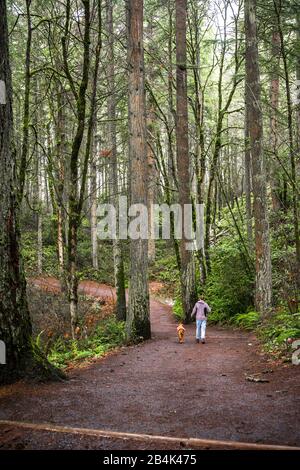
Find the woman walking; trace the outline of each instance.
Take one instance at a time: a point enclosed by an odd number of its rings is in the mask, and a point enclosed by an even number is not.
[[[195,305],[192,312],[191,317],[193,318],[194,315],[196,315],[196,342],[199,343],[201,338],[201,343],[203,344],[205,343],[205,339],[207,320],[207,314],[211,312],[211,309],[208,304],[203,301],[205,300],[200,299]]]

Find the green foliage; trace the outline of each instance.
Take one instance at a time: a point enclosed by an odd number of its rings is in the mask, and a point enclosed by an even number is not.
[[[21,243],[23,260],[26,268],[26,272],[30,274],[36,270],[37,262],[37,253],[36,248],[37,244],[32,233],[28,231],[21,234]]]
[[[170,241],[162,240],[156,240],[156,258],[153,266],[150,266],[150,279],[153,280],[160,281],[166,284],[176,286],[179,281],[179,274],[175,255],[173,246]]]
[[[224,312],[216,310],[213,310],[209,315],[209,322],[212,324],[224,324],[228,323],[228,318],[227,316]]]
[[[290,209],[285,212],[279,211],[271,213],[270,222],[271,231],[272,235],[271,240],[272,270],[273,292],[274,301],[276,305],[286,305],[292,299],[298,297],[297,286],[297,266],[295,252],[294,230],[293,221],[293,211]]]
[[[177,321],[183,321],[184,319],[184,314],[182,306],[181,298],[179,296],[175,298],[175,301],[173,307],[173,313]]]
[[[22,255],[24,262],[27,275],[31,276],[35,276],[37,271],[37,236],[36,231],[23,231],[21,238],[21,243]],[[43,240],[43,272],[46,274],[56,276],[58,275],[58,265],[56,247],[55,245],[47,244],[45,240]],[[48,236],[45,230],[46,240],[50,240]]]
[[[59,273],[57,259],[56,247],[54,246],[48,245],[50,246],[43,246],[43,270],[46,274],[55,276],[59,276]]]
[[[48,355],[48,359],[54,366],[65,368],[68,364],[80,361],[84,359],[101,357],[108,351],[125,343],[125,323],[116,321],[115,317],[110,317],[109,319],[103,322],[96,327],[94,332],[88,338],[77,340],[63,340],[62,337],[58,338],[52,347]]]
[[[33,341],[33,343],[37,348],[41,349],[42,345],[42,343],[41,339],[44,332],[44,330],[42,330],[36,337]]]
[[[55,246],[56,244],[57,224],[58,220],[56,215],[49,215],[43,217],[43,245],[46,246]]]
[[[254,311],[250,311],[248,312],[243,314],[239,314],[232,317],[231,323],[236,326],[243,329],[249,330],[253,330],[258,324],[260,320],[260,317],[258,312]]]
[[[100,240],[98,244],[98,254],[99,270],[92,268],[90,235],[89,231],[81,235],[78,246],[78,275],[79,279],[88,279],[111,285],[115,284],[114,283],[113,249],[111,241],[107,240]],[[125,271],[126,269],[126,259],[125,261]],[[124,246],[126,248],[125,243]]]
[[[212,308],[213,313],[210,318],[225,320],[239,313],[245,313],[252,304],[253,300],[254,277],[246,261],[244,248],[232,225],[229,214],[224,210],[224,217],[218,228],[225,234],[220,237],[215,245],[211,249],[211,270],[205,291],[205,298]]]
[[[84,218],[78,234],[78,252],[77,257],[78,279],[89,279],[109,284],[113,284],[114,280],[112,245],[110,241],[104,240],[99,242],[99,263],[100,269],[96,270],[92,268],[90,231],[89,220]],[[43,273],[49,275],[59,277],[59,272],[56,239],[56,227],[57,221],[55,216],[45,216],[43,220]],[[33,277],[37,275],[37,233],[34,220],[29,218],[29,221],[23,220],[24,229],[22,231],[22,254],[27,275]]]
[[[288,312],[284,311],[279,311],[265,321],[260,330],[259,333],[261,337],[266,344],[267,349],[272,350],[273,347],[280,346],[284,345],[286,340],[289,338],[300,338],[300,314],[292,314]]]
[[[78,241],[77,264],[79,271],[83,269],[92,265],[91,251],[91,247],[90,228],[88,224],[88,219],[84,218],[80,227],[78,231]]]

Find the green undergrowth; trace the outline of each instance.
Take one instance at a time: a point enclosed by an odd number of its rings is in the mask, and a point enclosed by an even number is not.
[[[77,274],[79,280],[86,279],[92,280],[111,285],[114,281],[114,276],[112,246],[111,240],[99,240],[98,247],[98,257],[99,269],[97,270],[92,267],[91,245],[90,238],[90,229],[88,220],[84,218],[80,227],[78,235]],[[57,236],[56,229],[57,223],[56,216],[52,216],[46,215],[43,221],[43,237],[42,264],[43,274],[56,277],[60,275],[57,256]],[[34,277],[38,275],[38,261],[37,250],[38,242],[37,238],[36,221],[28,215],[26,221],[23,220],[23,227],[21,239],[21,248],[27,277]],[[127,270],[128,248],[126,242],[124,242],[125,264],[125,270]]]
[[[162,282],[166,287],[170,295],[174,296],[174,290],[179,283],[179,274],[173,247],[172,243],[168,240],[156,240],[156,254],[154,262],[150,263],[149,270],[149,277],[150,281],[155,281]]]
[[[52,345],[50,350],[47,355],[49,362],[55,366],[63,369],[73,364],[77,364],[82,361],[93,358],[98,358],[104,355],[109,351],[124,344],[125,344],[125,323],[116,321],[115,317],[111,317],[97,326],[92,334],[88,337],[75,340],[67,339],[61,337]]]
[[[250,311],[246,313],[233,315],[230,319],[224,313],[223,316],[220,312],[212,313],[209,317],[210,324],[220,324],[226,326],[231,326],[245,330],[253,331],[261,341],[264,351],[272,355],[273,359],[282,359],[289,362],[291,361],[292,349],[291,345],[292,341],[300,338],[300,313],[293,314],[285,310],[277,310],[262,321],[259,315],[256,311]],[[291,341],[287,341],[290,337]]]
[[[173,314],[178,322],[184,320],[184,315],[181,300],[179,297],[176,297],[174,302],[173,309]]]
[[[252,309],[244,313],[239,313],[228,316],[228,312],[214,311],[209,315],[208,320],[210,325],[216,324],[227,327],[231,327],[248,331],[253,331],[261,342],[263,350],[272,356],[272,358],[290,362],[293,353],[292,342],[297,339],[300,339],[300,313],[293,314],[283,308],[275,311],[263,321],[258,313]],[[184,319],[180,298],[176,296],[173,308],[173,314],[176,320],[180,321]]]
[[[247,330],[252,330],[258,327],[259,321],[260,320],[259,315],[256,311],[249,311],[249,312],[241,314],[234,315],[230,320],[230,324],[231,324],[239,328],[241,328]]]
[[[292,351],[291,344],[287,341],[290,337],[291,341],[292,341],[300,338],[300,313],[292,314],[286,311],[278,311],[261,324],[259,329],[257,329],[257,334],[263,344],[265,351],[273,354],[274,358],[282,358],[290,362]]]

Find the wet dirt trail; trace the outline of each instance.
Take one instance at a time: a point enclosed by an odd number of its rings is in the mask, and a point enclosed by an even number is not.
[[[300,446],[300,366],[274,366],[260,353],[259,344],[253,334],[208,325],[206,345],[195,344],[195,324],[187,326],[185,344],[178,344],[176,336],[176,325],[169,306],[151,297],[151,313],[152,339],[141,344],[121,349],[93,363],[87,367],[70,371],[68,381],[46,384],[28,384],[20,382],[11,386],[0,386],[0,420],[10,420],[125,432],[180,437],[188,437]],[[52,433],[48,431],[26,430],[2,424],[0,428],[0,448],[51,449],[85,448],[97,449],[178,448],[170,445],[145,444],[104,438]],[[111,287],[87,281],[80,284],[80,292],[101,298],[114,295]],[[54,290],[59,288],[58,281],[50,277],[34,281],[41,288]],[[247,382],[245,376],[260,372],[270,381],[265,383]]]

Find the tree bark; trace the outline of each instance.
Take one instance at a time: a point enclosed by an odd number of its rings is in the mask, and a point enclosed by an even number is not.
[[[273,158],[269,167],[273,211],[278,211],[281,207],[280,196],[279,169],[278,161],[276,157],[278,150],[278,117],[277,119],[279,102],[279,77],[280,71],[279,67],[280,47],[280,36],[278,32],[274,30],[272,36],[272,48],[273,68],[271,76],[270,93],[270,145],[271,151],[275,158]]]
[[[56,147],[57,153],[57,164],[58,168],[57,175],[57,188],[55,202],[57,217],[57,247],[59,267],[61,280],[61,284],[65,287],[64,270],[65,265],[64,246],[64,224],[66,217],[66,208],[65,206],[67,178],[66,169],[66,155],[67,151],[66,144],[66,116],[65,112],[66,102],[65,91],[59,82],[57,85],[57,105],[58,103],[57,116],[56,135],[57,143]]]
[[[296,17],[297,39],[298,53],[296,69],[296,77],[298,86],[297,87],[297,143],[298,155],[300,152],[300,13],[298,10]]]
[[[149,95],[147,101],[147,150],[148,172],[148,229],[149,233],[148,250],[148,258],[150,263],[155,262],[155,251],[156,247],[155,242],[155,238],[151,237],[151,233],[154,233],[154,226],[155,222],[154,217],[153,205],[155,201],[156,183],[156,171],[154,150],[155,134],[155,104],[151,94]],[[148,22],[147,36],[151,42],[153,40],[153,19],[151,18]],[[155,77],[154,71],[154,64],[150,63],[149,65],[148,78],[149,83],[152,83]]]
[[[120,192],[119,191],[120,185],[119,183],[118,170],[116,123],[116,100],[115,77],[115,65],[113,15],[113,0],[108,0],[107,7],[108,48],[108,72],[109,94],[107,104],[108,118],[109,122],[108,127],[108,134],[110,154],[110,173],[112,202],[117,212],[117,221],[119,221],[118,204]],[[116,309],[116,316],[119,321],[126,321],[126,306],[125,283],[123,252],[121,241],[117,234],[117,238],[113,240],[113,246],[114,268],[116,295],[117,302]]]
[[[167,169],[164,173],[166,199],[166,203],[170,205],[172,202],[171,190],[174,185],[178,188],[178,184],[176,172],[176,165],[174,153],[173,137],[174,121],[175,114],[174,107],[173,85],[174,80],[173,75],[173,42],[174,38],[173,18],[174,4],[173,0],[168,0],[168,112],[166,121],[167,141],[167,146],[168,150],[167,155]],[[178,271],[181,272],[181,268],[180,249],[178,240],[174,236],[175,229],[174,228],[174,215],[172,211],[170,220],[172,241],[174,249]],[[163,164],[163,152],[161,152],[161,160]],[[158,135],[159,145],[161,144]]]
[[[247,106],[247,110],[249,119],[249,132],[251,153],[254,203],[253,201],[255,225],[256,272],[256,288],[255,299],[256,307],[262,315],[267,314],[271,306],[272,298],[272,280],[269,233],[269,226],[266,185],[266,175],[264,157],[262,149],[263,130],[263,126],[261,104],[261,96],[260,77],[258,59],[258,51],[256,25],[256,0],[246,0],[245,5],[245,23],[246,45],[246,86],[249,90]]]
[[[201,64],[200,49],[201,37],[199,11],[199,6],[197,1],[195,2],[191,2],[193,22],[190,28],[194,28],[194,38],[192,30],[190,33],[190,38],[191,58],[193,66],[193,74],[195,94],[194,104],[192,105],[195,123],[195,162],[196,196],[194,201],[202,205],[204,201],[206,166],[205,139],[204,132],[204,95],[201,83],[201,74],[200,70]],[[195,253],[199,263],[201,282],[203,286],[205,285],[207,276],[206,262],[205,257],[204,248],[201,248]],[[204,224],[202,220],[200,224]],[[204,226],[200,229],[203,230]]]
[[[70,163],[69,205],[68,209],[69,213],[68,235],[67,258],[67,281],[71,323],[72,337],[75,338],[75,331],[78,324],[78,290],[77,267],[77,255],[78,233],[79,223],[83,199],[82,195],[85,188],[85,181],[82,181],[80,200],[78,194],[79,162],[79,155],[85,127],[87,91],[89,79],[90,49],[90,0],[83,0],[84,10],[84,20],[85,24],[83,45],[84,47],[84,55],[82,77],[76,101],[77,111],[77,120],[75,136],[72,145]],[[65,60],[65,72],[68,73],[67,55],[65,47],[66,41],[66,35],[63,39]],[[70,15],[70,3],[67,1],[67,16]],[[68,30],[69,25],[66,23],[66,34],[70,33]],[[85,150],[90,153],[90,147]]]
[[[34,148],[35,152],[35,161],[36,173],[35,177],[34,198],[33,198],[37,219],[37,271],[40,276],[43,270],[43,180],[42,176],[43,160],[39,145],[38,145],[36,141]],[[40,139],[39,134],[39,126],[41,113],[38,104],[39,85],[36,79],[34,88],[35,96],[35,101],[34,124],[36,135],[36,140]]]
[[[43,198],[42,187],[42,161],[41,156],[39,150],[37,153],[37,183],[38,187],[37,194],[38,199],[37,210],[37,232],[38,236],[37,253],[38,260],[37,264],[38,270],[38,275],[42,274],[43,270],[43,203],[42,196]]]
[[[31,5],[31,0],[26,0],[27,29],[26,53],[25,60],[25,84],[24,99],[23,122],[23,127],[22,144],[20,164],[19,177],[19,200],[22,201],[24,191],[26,176],[27,163],[29,147],[29,134],[30,112],[30,97],[31,75],[31,50],[32,38],[31,15],[30,11]]]
[[[245,148],[244,155],[245,177],[244,184],[245,188],[246,210],[247,232],[248,244],[251,249],[253,246],[252,211],[252,206],[251,195],[252,191],[251,164],[251,156],[250,139],[249,130],[250,124],[249,120],[248,103],[250,99],[248,87],[245,84]]]
[[[156,181],[156,175],[155,158],[153,150],[153,142],[154,144],[153,135],[154,123],[155,117],[153,108],[150,102],[148,102],[147,125],[148,144],[147,145],[147,155],[149,175],[148,202],[148,225],[149,231],[148,254],[149,263],[153,263],[155,260],[156,249],[155,240],[151,235],[154,231],[154,226],[155,222],[154,217],[153,204],[155,203]]]
[[[297,188],[297,179],[296,156],[295,158],[296,150],[294,143],[293,115],[290,79],[288,65],[288,61],[281,22],[281,16],[282,4],[281,0],[274,0],[274,6],[277,19],[277,25],[280,39],[281,55],[283,60],[287,109],[288,131],[289,141],[288,139],[291,170],[292,193],[294,234],[296,251],[296,281],[298,289],[300,289],[300,244],[299,221],[299,200]]]
[[[93,137],[94,142],[93,143],[90,162],[90,197],[91,205],[90,214],[91,236],[92,260],[92,265],[95,270],[99,270],[98,253],[98,248],[97,225],[97,164],[96,162],[99,157],[97,146],[96,137]]]
[[[187,0],[176,0],[176,82],[177,86],[176,101],[176,148],[179,194],[179,202],[182,208],[183,218],[184,216],[184,206],[192,203],[190,189],[190,163],[189,152],[188,129],[187,79],[186,56],[186,32]],[[196,300],[195,265],[193,251],[188,251],[186,245],[188,241],[185,232],[183,235],[180,246],[181,258],[181,287],[182,305],[186,323],[190,322],[191,318],[191,313]]]
[[[131,205],[139,203],[147,207],[148,178],[146,136],[145,96],[144,77],[143,27],[143,0],[128,0],[128,54],[129,76],[129,164]],[[151,335],[149,305],[148,274],[148,239],[130,239],[130,275],[129,300],[127,322],[127,336],[129,340],[139,336],[147,340]]]

